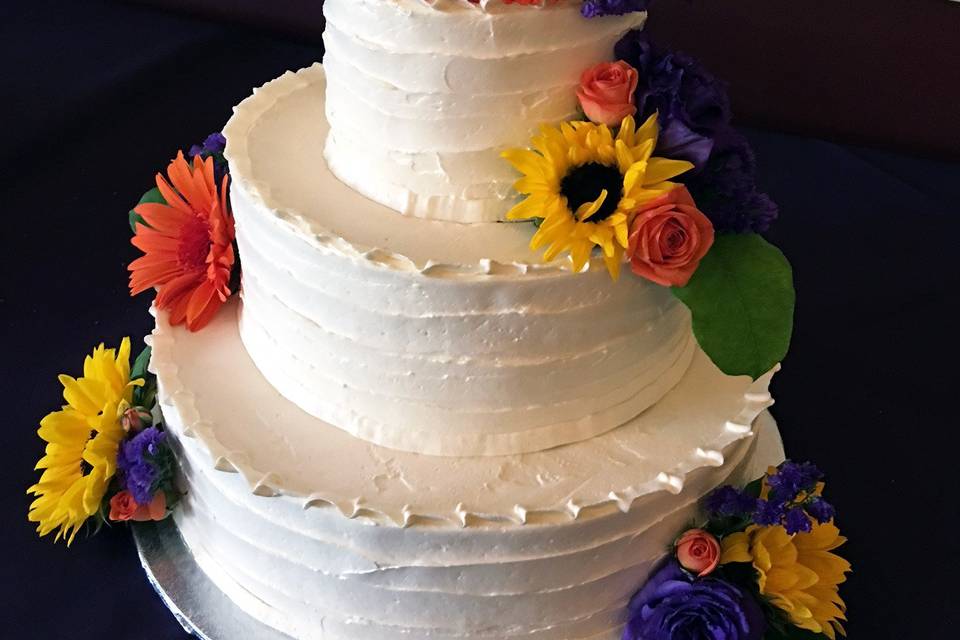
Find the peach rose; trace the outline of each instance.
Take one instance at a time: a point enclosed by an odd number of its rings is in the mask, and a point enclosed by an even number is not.
[[[630,227],[629,242],[627,253],[634,273],[663,286],[685,286],[714,242],[714,231],[712,223],[696,206],[686,187],[678,186],[666,194],[643,205],[637,210]]]
[[[721,546],[715,536],[701,529],[692,529],[685,532],[675,543],[675,547],[677,558],[682,567],[703,577],[713,572],[719,563]]]
[[[109,519],[113,521],[125,521],[131,519],[139,506],[129,491],[123,490],[114,495],[110,501],[110,508]]]
[[[110,501],[110,508],[109,519],[113,521],[126,521],[130,520],[137,521],[162,520],[166,515],[166,499],[165,494],[162,490],[158,490],[149,504],[143,505],[138,504],[129,491],[123,490],[114,495]]]
[[[636,113],[634,93],[638,84],[638,71],[627,63],[622,61],[601,63],[584,71],[581,76],[577,95],[586,116],[593,122],[610,126],[620,125],[623,119]]]

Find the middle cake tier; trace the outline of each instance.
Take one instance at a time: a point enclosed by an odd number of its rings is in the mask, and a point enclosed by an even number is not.
[[[276,389],[307,412],[362,439],[391,448],[436,455],[499,455],[542,450],[596,436],[631,420],[665,395],[684,375],[695,349],[688,312],[666,289],[637,278],[610,279],[600,262],[579,275],[571,272],[567,261],[539,265],[526,246],[532,231],[529,225],[494,223],[467,225],[399,216],[346,187],[327,170],[322,156],[327,127],[323,116],[324,70],[319,65],[271,82],[240,106],[226,129],[233,181],[231,193],[243,270],[242,341],[258,368]]]

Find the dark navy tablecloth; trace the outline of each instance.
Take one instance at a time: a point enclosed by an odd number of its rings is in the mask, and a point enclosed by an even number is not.
[[[0,7],[0,49],[4,68],[0,81],[0,214],[2,221],[0,313],[3,341],[0,545],[0,638],[161,640],[184,636],[143,577],[128,530],[118,525],[70,548],[37,538],[27,519],[26,487],[37,478],[32,466],[43,450],[35,432],[38,419],[59,406],[58,372],[76,373],[88,349],[101,340],[115,345],[123,335],[142,336],[150,330],[147,297],[128,298],[126,265],[136,254],[129,244],[127,212],[173,154],[219,128],[251,87],[321,58],[320,43],[284,41],[262,33],[92,0],[73,2],[32,1]],[[956,444],[957,295],[960,288],[960,166],[747,128],[760,161],[761,183],[781,205],[781,219],[770,236],[794,262],[798,292],[797,326],[792,350],[774,384],[777,416],[791,457],[814,460],[828,473],[828,493],[840,509],[838,523],[851,540],[843,550],[856,569],[845,588],[853,639],[944,637],[957,626],[959,453]],[[904,108],[922,96],[904,96]]]

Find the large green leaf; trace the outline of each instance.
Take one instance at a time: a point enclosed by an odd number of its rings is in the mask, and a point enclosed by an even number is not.
[[[158,188],[154,187],[154,188],[146,192],[141,198],[138,204],[151,203],[166,204],[166,202],[162,196]],[[130,210],[128,216],[130,225],[133,232],[136,233],[136,224],[141,224],[145,226],[148,226],[142,217],[133,210]]]
[[[785,357],[792,334],[795,297],[791,267],[781,251],[756,234],[718,235],[713,246],[686,287],[673,289],[675,295],[689,307],[692,313],[694,333],[701,347],[720,369],[730,375],[748,375],[755,379],[768,371]]]

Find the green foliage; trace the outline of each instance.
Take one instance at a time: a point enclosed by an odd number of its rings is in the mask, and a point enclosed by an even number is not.
[[[151,347],[147,346],[141,352],[135,360],[131,368],[131,381],[142,377],[145,384],[141,387],[135,387],[133,394],[133,405],[152,409],[156,400],[156,381],[155,377],[147,371],[152,351]]]
[[[148,203],[167,204],[160,192],[158,188],[154,187],[143,195],[137,205]],[[130,210],[128,215],[129,223],[133,232],[136,233],[136,224],[148,226],[143,218],[133,210]]]
[[[788,349],[792,333],[795,296],[791,267],[781,251],[756,234],[718,235],[713,246],[686,287],[672,289],[676,296],[690,308],[693,318],[693,329],[700,346],[720,369],[730,375],[748,375],[756,379],[782,360]]]
[[[752,522],[752,516],[731,516],[727,517],[715,517],[710,519],[703,528],[718,538],[722,538],[733,533],[744,531]]]

